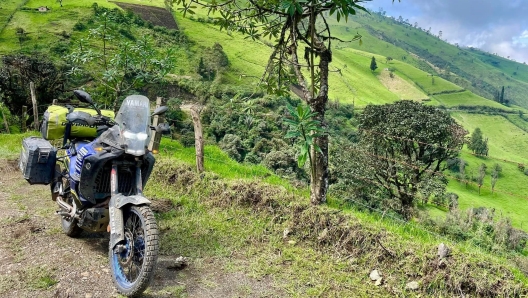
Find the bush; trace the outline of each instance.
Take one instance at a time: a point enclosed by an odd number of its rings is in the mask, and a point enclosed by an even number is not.
[[[241,150],[242,145],[240,137],[236,135],[232,134],[226,134],[222,140],[223,141],[220,141],[219,145],[222,150],[227,153],[229,157],[239,162],[243,161],[243,150]]]
[[[123,36],[128,39],[134,41],[136,40],[135,36],[131,33],[132,32],[123,28],[120,28],[118,32]]]
[[[63,42],[59,42],[59,43],[54,44],[50,49],[51,52],[61,56],[65,54],[69,51],[69,46],[65,43]]]
[[[457,241],[469,241],[469,242],[491,252],[504,252],[513,251],[522,252],[526,247],[528,236],[526,232],[513,228],[510,218],[502,217],[496,220],[494,209],[488,209],[484,207],[470,208],[466,212],[454,209],[449,212],[444,220],[422,222],[426,225],[431,226],[436,232],[450,237]]]
[[[84,23],[79,21],[80,22],[78,22],[73,26],[73,30],[76,31],[83,31],[87,29],[86,23],[85,25]]]
[[[297,165],[297,161],[295,157],[295,150],[292,148],[288,148],[290,149],[282,150],[272,151],[265,156],[263,163],[268,169],[273,170],[276,174],[290,178],[294,178],[298,169]]]

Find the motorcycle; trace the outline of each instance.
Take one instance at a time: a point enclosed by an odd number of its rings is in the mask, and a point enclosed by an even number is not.
[[[159,233],[154,215],[149,206],[150,202],[143,194],[143,190],[149,178],[155,162],[154,156],[147,148],[153,130],[166,134],[171,130],[166,123],[153,128],[150,121],[152,116],[161,115],[167,111],[167,107],[159,107],[150,116],[150,103],[147,97],[139,95],[128,96],[123,102],[114,120],[101,114],[88,93],[75,89],[74,94],[81,102],[91,105],[97,112],[97,116],[81,111],[71,111],[67,116],[67,122],[61,154],[57,154],[55,172],[51,186],[52,198],[61,207],[57,213],[61,218],[62,229],[67,236],[76,237],[84,230],[91,232],[110,232],[109,251],[109,260],[113,281],[119,293],[128,296],[137,296],[147,288],[154,274],[159,250]],[[75,125],[86,125],[97,128],[97,137],[90,139],[72,137],[70,133]]]

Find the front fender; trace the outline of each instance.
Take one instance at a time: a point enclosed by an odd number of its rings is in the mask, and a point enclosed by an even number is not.
[[[117,194],[112,197],[109,203],[110,225],[110,247],[113,249],[119,242],[124,240],[124,224],[123,213],[122,208],[127,205],[150,205],[151,203],[148,199],[141,195],[126,196],[122,194]]]

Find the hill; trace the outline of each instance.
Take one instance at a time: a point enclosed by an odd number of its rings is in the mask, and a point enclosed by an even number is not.
[[[202,296],[206,293],[222,296],[234,294],[240,297],[252,297],[269,295],[288,296],[350,296],[361,297],[405,295],[427,295],[450,296],[462,293],[481,296],[516,296],[525,294],[528,282],[521,270],[526,270],[520,258],[490,254],[470,242],[455,242],[430,232],[418,225],[399,222],[379,216],[349,209],[339,212],[329,207],[310,207],[306,196],[280,179],[261,180],[275,175],[269,171],[238,164],[215,147],[206,147],[206,172],[200,175],[192,171],[194,152],[173,141],[163,139],[162,148],[169,153],[160,155],[145,192],[152,200],[160,230],[161,255],[156,276],[146,294],[152,297],[173,297]],[[63,293],[78,295],[92,293],[106,297],[114,294],[108,280],[105,261],[108,240],[105,236],[84,235],[79,239],[68,238],[57,230],[58,220],[53,213],[55,207],[46,186],[28,186],[15,169],[11,158],[18,155],[16,148],[24,135],[0,136],[0,150],[8,159],[0,159],[0,169],[9,171],[0,180],[7,192],[0,193],[4,244],[0,248],[0,252],[13,254],[14,258],[1,258],[3,268],[18,266],[13,272],[0,271],[0,294],[16,293],[45,297]],[[48,253],[49,248],[64,249],[63,245],[84,252],[66,270],[56,264],[69,259],[68,254]],[[176,272],[173,260],[182,255],[189,259],[189,266]],[[436,256],[440,242],[446,244],[452,253],[442,261]],[[84,276],[85,272],[96,272],[93,278],[84,279],[73,287],[68,276]],[[381,285],[375,285],[369,276],[374,268],[382,277]],[[417,281],[419,287],[410,289],[406,284]],[[46,242],[45,247],[28,245]]]
[[[282,289],[294,296],[348,294],[406,295],[405,283],[412,280],[405,276],[422,277],[421,282],[430,286],[419,293],[426,295],[458,295],[451,291],[458,286],[477,295],[513,295],[526,284],[525,269],[517,252],[493,256],[484,226],[475,236],[462,233],[462,241],[412,222],[402,224],[393,214],[352,203],[341,197],[331,197],[328,208],[310,209],[306,203],[306,173],[296,167],[295,150],[282,139],[287,127],[283,124],[284,106],[298,104],[296,97],[274,97],[265,95],[256,87],[272,49],[269,40],[252,41],[234,32],[220,31],[201,9],[187,19],[177,10],[173,12],[179,31],[172,31],[148,23],[132,24],[109,41],[109,49],[115,51],[121,41],[131,42],[144,36],[153,37],[157,49],[172,48],[177,62],[167,85],[153,85],[141,90],[151,97],[161,95],[170,99],[171,113],[169,117],[179,143],[164,141],[165,151],[151,197],[168,199],[183,212],[171,211],[159,215],[167,229],[164,245],[169,253],[180,251],[194,257],[219,257],[224,268],[244,267],[243,259],[230,260],[233,251],[242,254],[251,265],[249,273],[262,278],[271,274],[277,278],[287,280]],[[363,35],[363,46],[356,43],[338,43],[333,52],[330,77],[329,131],[333,137],[354,141],[358,115],[367,104],[386,104],[402,99],[421,101],[447,111],[471,133],[478,126],[489,140],[489,157],[477,157],[465,148],[459,156],[468,162],[468,171],[474,173],[482,162],[489,168],[498,162],[503,169],[493,194],[489,182],[489,170],[479,195],[475,182],[466,183],[454,172],[446,172],[449,179],[448,191],[458,194],[461,214],[470,208],[484,206],[510,218],[514,227],[528,230],[524,217],[527,211],[525,182],[528,178],[518,167],[528,162],[524,154],[528,148],[525,134],[528,128],[522,96],[527,91],[524,65],[472,49],[458,48],[420,30],[374,14],[361,14],[346,24],[331,21],[332,30],[345,41],[358,31]],[[9,1],[10,12],[0,25],[0,54],[22,53],[27,54],[39,53],[59,63],[66,63],[68,58],[99,24],[93,17],[92,1],[65,2],[62,8],[54,1]],[[213,145],[206,149],[208,175],[204,181],[189,170],[194,160],[194,137],[191,121],[178,107],[189,99],[208,106],[202,115],[207,142]],[[445,270],[434,260],[438,239],[456,247],[457,257]],[[369,268],[379,267],[391,273],[386,286],[372,289],[365,281]],[[210,62],[217,53],[229,61],[227,66],[214,66],[215,77],[209,80],[200,73],[200,61]],[[446,218],[447,207],[428,204],[421,207],[434,217]],[[93,81],[73,81],[71,87],[82,85],[103,100],[102,92]],[[506,97],[512,101],[506,106],[492,100],[495,92],[502,85],[506,86]],[[455,280],[477,264],[482,259],[487,260],[484,271],[474,270],[468,280]],[[296,272],[313,272],[325,278],[317,282],[309,275],[294,276]],[[115,2],[95,1],[99,7],[119,9]],[[31,9],[43,5],[52,7],[49,13],[39,13]],[[373,56],[378,62],[379,69],[373,72],[368,67]],[[330,257],[326,255],[336,243],[343,249]],[[96,49],[102,47],[102,41],[90,41],[86,45]],[[163,8],[163,0],[152,0],[147,4]],[[173,186],[176,176],[166,176],[174,171],[183,183]],[[352,289],[345,285],[362,283],[366,286]],[[293,231],[291,239],[282,234],[287,229]],[[321,222],[328,223],[327,229],[316,227]],[[2,149],[1,154],[13,154],[11,149]],[[131,0],[122,2],[138,4],[143,2]],[[365,242],[352,243],[355,237]],[[402,268],[393,268],[396,260]],[[358,234],[348,234],[357,227]],[[491,292],[471,292],[477,289]],[[494,289],[485,285],[498,285]]]

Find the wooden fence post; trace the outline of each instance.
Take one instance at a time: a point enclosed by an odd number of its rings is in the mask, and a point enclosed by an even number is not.
[[[2,111],[2,116],[4,123],[7,134],[10,134],[9,126],[3,110],[2,108],[1,113]]]
[[[159,144],[161,140],[161,133],[154,131],[153,135],[151,138],[148,148],[151,151],[155,150],[159,150]],[[153,119],[153,124],[151,124],[155,127],[164,122],[164,120],[162,116],[155,115]],[[163,98],[159,97],[157,97],[156,104],[156,108],[159,108],[163,103]]]
[[[204,152],[203,131],[201,122],[200,115],[202,108],[197,106],[191,106],[190,111],[194,126],[195,138],[196,161],[197,169],[198,173],[202,173],[204,170]]]
[[[25,106],[22,106],[22,110],[21,127],[22,133],[25,133],[27,129],[26,125],[27,113],[27,106],[23,105]]]
[[[33,106],[34,124],[34,129],[38,131],[39,129],[38,109],[37,100],[35,91],[35,87],[33,82],[30,82],[30,86],[31,98]]]

